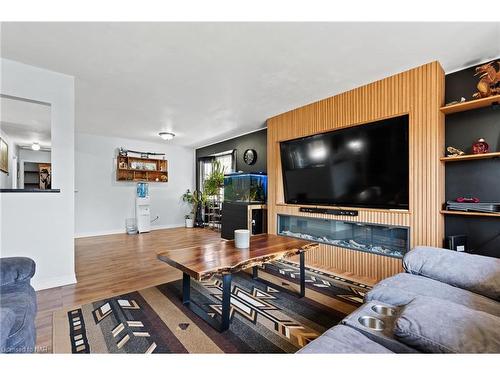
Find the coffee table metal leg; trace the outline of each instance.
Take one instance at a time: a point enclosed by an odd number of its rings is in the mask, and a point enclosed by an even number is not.
[[[230,306],[231,296],[231,286],[232,274],[224,274],[223,277],[223,284],[222,307],[222,319],[220,329],[221,331],[225,331],[229,328],[230,320],[230,312],[231,304]]]
[[[252,278],[255,279],[253,280],[258,279],[258,266],[253,266],[252,271]]]
[[[229,327],[230,321],[231,281],[232,279],[231,274],[223,275],[222,280],[223,280],[222,291],[222,309],[220,322],[211,316],[193,301],[191,301],[190,294],[190,285],[191,277],[187,274],[183,272],[182,289],[182,303],[202,319],[215,329],[220,332],[226,331]]]
[[[184,273],[183,274],[183,301],[182,299],[183,304],[189,304],[190,302],[190,282],[191,278],[188,274]]]
[[[300,263],[299,269],[300,275],[300,290],[299,294],[301,298],[305,296],[305,252],[301,251],[299,255]]]

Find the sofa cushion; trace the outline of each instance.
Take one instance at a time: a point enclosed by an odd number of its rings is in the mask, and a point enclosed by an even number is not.
[[[4,307],[0,307],[0,347],[5,346],[9,335],[15,323],[16,318],[14,313],[11,309]]]
[[[0,287],[0,308],[9,310],[14,314],[15,318],[7,338],[6,347],[0,349],[3,351],[10,351],[20,343],[23,347],[18,350],[29,352],[34,347],[35,337],[34,321],[36,314],[36,295],[34,289],[30,286],[29,282],[18,282],[6,285]]]
[[[365,296],[365,301],[377,300],[389,304],[399,306],[408,304],[416,297],[420,295],[438,298],[457,303],[468,307],[472,309],[482,311],[500,317],[500,303],[486,297],[434,280],[420,276],[405,273],[401,273],[383,280],[374,286]]]
[[[421,351],[432,353],[500,353],[500,318],[487,313],[470,309],[462,305],[430,297],[419,296],[402,308],[394,327],[394,334],[400,341]]]
[[[351,353],[393,353],[381,345],[373,341],[354,329],[343,325],[337,325],[327,331],[322,335],[298,351],[299,354],[324,354],[328,353],[332,354]]]
[[[403,260],[403,268],[409,273],[426,277],[463,289],[500,301],[500,259],[471,254],[463,253],[442,249],[430,247],[420,246],[409,252],[405,256]]]
[[[36,337],[36,330],[34,316],[32,320],[26,320],[23,328],[10,335],[7,340],[5,347],[1,348],[2,351],[8,353],[31,353],[35,351]]]

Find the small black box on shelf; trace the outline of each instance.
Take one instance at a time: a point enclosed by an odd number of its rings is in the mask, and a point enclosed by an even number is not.
[[[451,235],[453,236],[448,236],[446,239],[446,248],[457,251],[462,252],[468,251],[467,250],[467,236],[465,235]]]

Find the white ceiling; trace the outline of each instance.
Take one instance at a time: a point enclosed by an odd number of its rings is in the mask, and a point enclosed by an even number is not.
[[[14,144],[22,146],[29,146],[34,142],[38,142],[42,148],[50,148],[51,144],[51,109],[50,105],[8,97],[0,97],[0,128]]]
[[[178,135],[172,142],[180,145],[197,146],[264,127],[267,118],[302,105],[330,96],[434,60],[439,60],[447,72],[500,56],[500,23],[3,23],[1,32],[2,56],[11,59],[76,76],[76,131],[160,142],[158,131],[171,131]]]

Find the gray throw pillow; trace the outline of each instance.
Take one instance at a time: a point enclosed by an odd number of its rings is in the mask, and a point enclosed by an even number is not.
[[[434,353],[500,353],[500,318],[481,311],[477,311],[455,303],[430,297],[419,296],[403,307],[394,327],[394,335],[398,340],[423,352]]]

